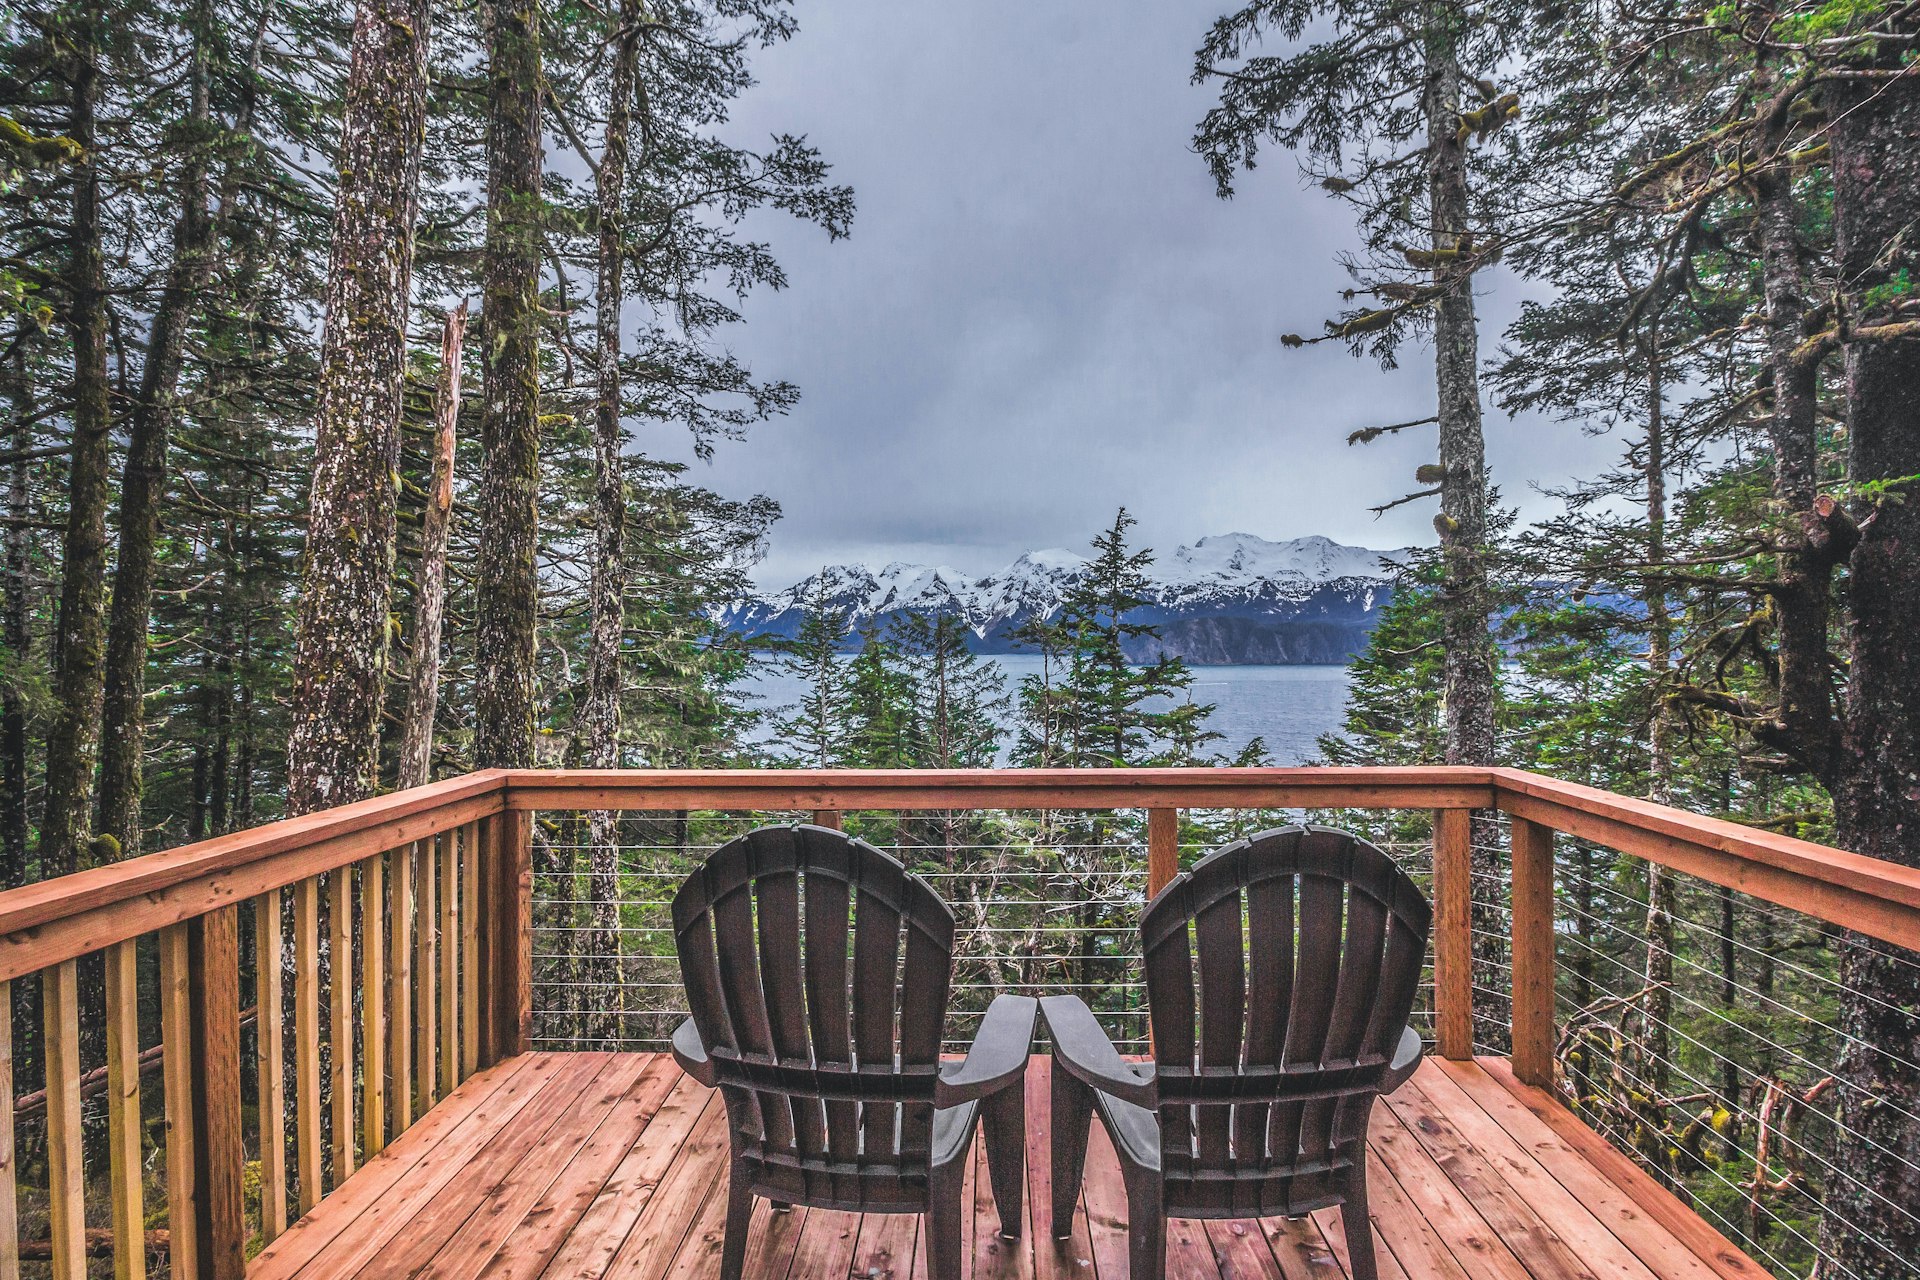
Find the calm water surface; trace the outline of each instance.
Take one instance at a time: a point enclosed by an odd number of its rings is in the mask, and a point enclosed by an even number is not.
[[[1192,700],[1215,705],[1210,727],[1226,736],[1212,749],[1230,757],[1255,736],[1262,737],[1275,765],[1301,764],[1316,754],[1316,738],[1340,728],[1350,674],[1346,666],[1227,666],[1193,668]],[[798,701],[803,683],[769,663],[760,666],[750,686],[766,707],[778,707]],[[1036,655],[1002,655],[988,659],[1003,671],[1011,694],[1024,676],[1039,673],[1041,661]]]

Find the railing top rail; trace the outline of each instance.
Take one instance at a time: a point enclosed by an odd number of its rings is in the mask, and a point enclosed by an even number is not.
[[[1370,808],[1463,809],[1491,807],[1902,945],[1920,948],[1920,870],[1519,770],[1436,766],[1395,768],[939,770],[488,770],[0,893],[0,977],[16,976],[502,810],[565,809],[818,811],[1081,808]]]
[[[517,809],[594,808],[651,811],[691,809],[829,810],[833,811],[1058,808],[1476,808],[1494,804],[1492,769],[1435,765],[1431,767],[880,770],[523,770],[507,775],[508,807]]]
[[[0,892],[0,979],[11,978],[161,928],[413,840],[504,810],[506,771],[487,770],[318,812]]]
[[[1920,870],[1801,839],[1521,770],[1493,770],[1498,806],[1512,815],[1906,947],[1920,950]]]

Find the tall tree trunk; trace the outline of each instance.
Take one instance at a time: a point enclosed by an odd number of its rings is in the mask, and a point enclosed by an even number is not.
[[[538,599],[539,363],[542,145],[540,103],[541,67],[538,7],[530,0],[491,0],[486,8],[489,47],[488,206],[483,272],[484,371],[482,429],[481,529],[477,566],[475,762],[478,767],[526,767],[532,763],[534,672]]]
[[[377,786],[379,717],[386,662],[395,522],[395,491],[412,259],[425,114],[428,5],[425,0],[360,0],[356,11],[326,306],[310,515],[298,619],[288,758],[288,809],[295,814],[357,800]]]
[[[464,299],[446,320],[442,338],[440,376],[436,393],[433,465],[421,539],[408,693],[399,758],[397,785],[402,788],[424,785],[430,779],[432,742],[436,714],[446,590],[446,566],[452,507],[456,433],[461,393],[461,366],[468,307]]]
[[[1644,348],[1648,385],[1645,449],[1645,499],[1647,522],[1647,560],[1644,595],[1648,634],[1649,742],[1649,798],[1660,804],[1671,804],[1673,764],[1671,722],[1666,704],[1672,647],[1672,623],[1665,574],[1667,506],[1663,368],[1659,334],[1659,311],[1657,303],[1649,320]],[[1671,869],[1648,861],[1648,906],[1645,929],[1647,947],[1644,970],[1645,1047],[1649,1060],[1649,1078],[1657,1094],[1667,1093],[1670,1075],[1674,926],[1676,883]]]
[[[627,516],[621,370],[626,184],[631,103],[634,95],[641,11],[639,0],[623,0],[609,86],[609,109],[602,155],[596,175],[599,236],[596,295],[595,532],[589,647],[581,718],[587,766],[601,769],[618,768],[625,600],[628,581],[625,558]],[[586,950],[590,981],[604,984],[600,1001],[611,1029],[618,1029],[623,1002],[619,968],[618,814],[597,809],[589,817],[589,898],[591,915]]]
[[[1425,89],[1432,247],[1437,259],[1434,333],[1441,510],[1435,521],[1443,556],[1444,727],[1447,763],[1482,766],[1495,764],[1495,671],[1489,628],[1487,480],[1478,379],[1478,339],[1471,270],[1453,263],[1472,231],[1465,143],[1459,136],[1462,81],[1456,46],[1470,19],[1458,5],[1437,2],[1427,8],[1427,83]],[[1505,995],[1505,921],[1499,894],[1503,873],[1497,820],[1491,812],[1476,812],[1472,821],[1475,1041],[1499,1048],[1507,1042],[1510,1001]]]
[[[1775,625],[1778,677],[1778,709],[1774,723],[1761,726],[1758,737],[1777,746],[1785,745],[1819,777],[1829,773],[1836,732],[1829,646],[1831,577],[1840,555],[1815,507],[1819,492],[1817,419],[1818,363],[1801,352],[1809,287],[1798,232],[1800,210],[1792,188],[1793,174],[1783,166],[1762,168],[1755,181],[1755,206],[1767,324],[1772,405],[1766,424],[1772,460],[1772,492],[1785,524],[1778,536],[1781,548],[1769,603]],[[1788,127],[1786,107],[1780,106],[1762,147],[1766,156],[1785,149]]]
[[[1851,634],[1843,752],[1833,783],[1836,837],[1845,849],[1920,868],[1920,601],[1920,435],[1920,338],[1874,339],[1858,332],[1888,318],[1871,300],[1920,274],[1920,76],[1900,63],[1900,42],[1882,45],[1878,69],[1896,77],[1876,82],[1845,81],[1829,105],[1834,161],[1834,215],[1839,271],[1856,337],[1845,347],[1849,479],[1857,486],[1893,482],[1904,500],[1884,502],[1860,518],[1860,538],[1850,557]],[[1920,956],[1850,933],[1841,941],[1842,1027],[1848,1038],[1837,1073],[1845,1083],[1836,1163],[1853,1176],[1829,1182],[1821,1235],[1838,1273],[1873,1280],[1909,1275],[1920,1250],[1920,1219],[1902,1208],[1920,1205],[1920,1171],[1909,1161],[1920,1137],[1920,1020],[1913,1015],[1912,967]]]
[[[13,411],[7,505],[8,522],[4,537],[4,617],[0,619],[0,640],[13,664],[25,664],[30,649],[31,545],[27,522],[31,517],[30,462],[26,454],[32,436],[27,424],[32,402],[21,345],[17,342],[7,372],[9,397]],[[29,818],[26,700],[16,681],[8,680],[0,692],[0,888],[14,888],[26,882]]]
[[[100,236],[102,222],[98,157],[94,152],[99,71],[95,29],[98,13],[85,9],[71,34],[76,51],[71,79],[72,107],[69,135],[86,153],[76,167],[66,286],[72,349],[72,438],[68,482],[69,506],[63,541],[62,584],[55,647],[54,707],[46,747],[46,793],[39,848],[41,876],[50,877],[76,870],[87,837],[103,695],[104,594],[107,566],[105,514],[108,501],[111,427],[107,362],[107,319]]]
[[[145,684],[151,604],[161,507],[165,492],[169,440],[177,410],[177,394],[187,331],[211,271],[213,226],[209,211],[211,5],[202,0],[195,6],[187,148],[180,182],[181,214],[174,233],[173,256],[153,318],[139,392],[132,409],[120,496],[119,535],[107,636],[97,830],[117,841],[119,857],[139,853]]]

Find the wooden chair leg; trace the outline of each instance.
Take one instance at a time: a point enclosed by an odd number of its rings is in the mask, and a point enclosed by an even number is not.
[[[742,1280],[752,1213],[752,1194],[746,1170],[737,1160],[730,1166],[727,1209],[720,1273],[721,1280]]]
[[[961,1204],[964,1181],[964,1160],[956,1160],[952,1164],[935,1168],[931,1171],[928,1212],[926,1216],[928,1280],[960,1280],[962,1272],[962,1228],[967,1208]]]
[[[1062,1068],[1056,1060],[1052,1068],[1050,1094],[1051,1161],[1051,1228],[1053,1236],[1063,1239],[1071,1236],[1074,1210],[1080,1196],[1092,1117],[1093,1096],[1089,1088]]]
[[[1166,1216],[1164,1206],[1164,1184],[1159,1175],[1148,1171],[1124,1169],[1128,1208],[1129,1244],[1129,1280],[1165,1280],[1165,1264]]]
[[[1017,1239],[1022,1235],[1026,1116],[1023,1085],[1018,1082],[982,1099],[983,1132],[991,1184],[1001,1223],[1001,1236],[1007,1239]]]
[[[1369,1212],[1365,1162],[1363,1158],[1355,1164],[1351,1183],[1345,1203],[1341,1207],[1343,1226],[1349,1255],[1351,1280],[1377,1280],[1378,1274]]]

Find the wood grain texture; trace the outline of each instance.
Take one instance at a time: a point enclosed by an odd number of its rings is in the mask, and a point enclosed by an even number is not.
[[[1147,894],[1150,899],[1169,883],[1179,871],[1179,851],[1178,842],[1179,810],[1167,808],[1155,808],[1148,812],[1148,879]]]
[[[452,1093],[460,1078],[459,980],[458,945],[460,932],[459,887],[459,862],[467,837],[467,828],[462,828],[459,832],[443,834],[437,866],[438,928],[437,1015],[440,1046],[435,1099]]]
[[[260,1123],[262,1239],[268,1244],[287,1228],[288,1214],[284,1056],[282,894],[275,889],[254,899],[256,974],[256,1058]]]
[[[483,824],[471,823],[462,829],[460,845],[460,978],[461,982],[460,1077],[463,1081],[479,1069],[481,1019],[482,957],[478,939],[482,907],[479,879],[482,863],[480,846]]]
[[[86,1280],[84,1179],[80,1083],[81,1074],[77,968],[74,961],[64,961],[42,975],[47,1115],[48,1194],[54,1280]]]
[[[386,1073],[387,1069],[386,984],[386,854],[362,860],[360,906],[361,959],[359,990],[361,1000],[362,1050],[361,1119],[363,1148],[369,1160],[383,1150],[387,1141]]]
[[[433,838],[418,843],[414,883],[416,901],[413,1011],[414,1075],[414,1105],[416,1114],[423,1114],[437,1098],[436,1083],[438,1045],[437,1026],[438,928],[439,920],[438,893],[441,838]]]
[[[299,1212],[304,1215],[319,1203],[322,1192],[322,1148],[319,990],[320,984],[320,950],[318,912],[320,888],[316,878],[309,877],[295,884],[293,913],[295,988],[295,1162]]]
[[[357,1162],[355,1108],[356,1016],[353,996],[355,989],[353,868],[341,867],[327,876],[327,903],[329,1026],[328,1080],[331,1109],[331,1146],[333,1185],[337,1186],[353,1173]]]
[[[395,849],[391,856],[387,990],[386,1000],[389,1018],[388,1063],[389,1088],[388,1105],[390,1131],[395,1137],[411,1125],[414,1113],[412,1079],[413,988],[415,887],[415,855],[413,847]]]
[[[13,983],[0,980],[0,1280],[19,1280],[20,1268],[17,1193],[17,1158],[14,1129],[15,1076],[13,1050]]]
[[[659,1057],[530,1053],[470,1080],[255,1262],[253,1280],[418,1276],[444,1280],[612,1280],[716,1280],[725,1200],[726,1118],[717,1098]],[[1396,1280],[1760,1280],[1759,1269],[1723,1268],[1700,1254],[1733,1250],[1671,1198],[1657,1216],[1532,1110],[1497,1080],[1504,1063],[1434,1060],[1375,1114],[1374,1222],[1380,1275]],[[1082,1213],[1064,1242],[1039,1229],[1003,1240],[977,1150],[969,1167],[963,1273],[970,1280],[1127,1280],[1126,1200],[1115,1156],[1096,1125]],[[916,1216],[806,1210],[776,1213],[759,1200],[752,1218],[745,1274],[753,1280],[897,1280],[926,1275],[923,1227]],[[1337,1209],[1301,1218],[1170,1223],[1168,1275],[1197,1280],[1344,1280],[1347,1250]],[[1030,1107],[1028,1223],[1046,1202],[1047,1112]],[[1035,1059],[1028,1092],[1046,1098],[1047,1061]],[[1601,1141],[1557,1107],[1556,1122]],[[1527,1089],[1536,1105],[1556,1107],[1545,1094]],[[1662,1218],[1685,1214],[1677,1232]]]
[[[142,1176],[142,1136],[140,1098],[137,943],[129,941],[110,946],[103,957],[107,1012],[107,1068],[110,1223],[114,1241],[114,1272],[116,1280],[141,1280],[146,1270]]]
[[[163,929],[158,938],[162,1042],[186,1051],[164,1055],[163,1070],[170,1274],[186,1277],[199,1275],[199,1211],[196,1201],[201,1181],[196,1168],[197,1148],[192,1135],[196,1126],[194,1074],[196,1067],[191,1054],[192,1035],[191,952],[186,924]]]
[[[238,907],[228,906],[186,924],[192,981],[189,993],[191,1055],[196,1066],[193,1078],[195,1205],[198,1214],[199,1264],[198,1280],[243,1280],[248,1229],[244,1210],[245,1154],[241,1095]]]
[[[1520,817],[1511,818],[1512,1063],[1516,1076],[1530,1085],[1551,1088],[1554,1073],[1555,1023],[1554,838],[1553,830]]]
[[[1469,1060],[1473,1054],[1470,813],[1443,809],[1434,813],[1433,857],[1433,891],[1434,905],[1433,944],[1437,1045],[1442,1056],[1455,1061]]]

